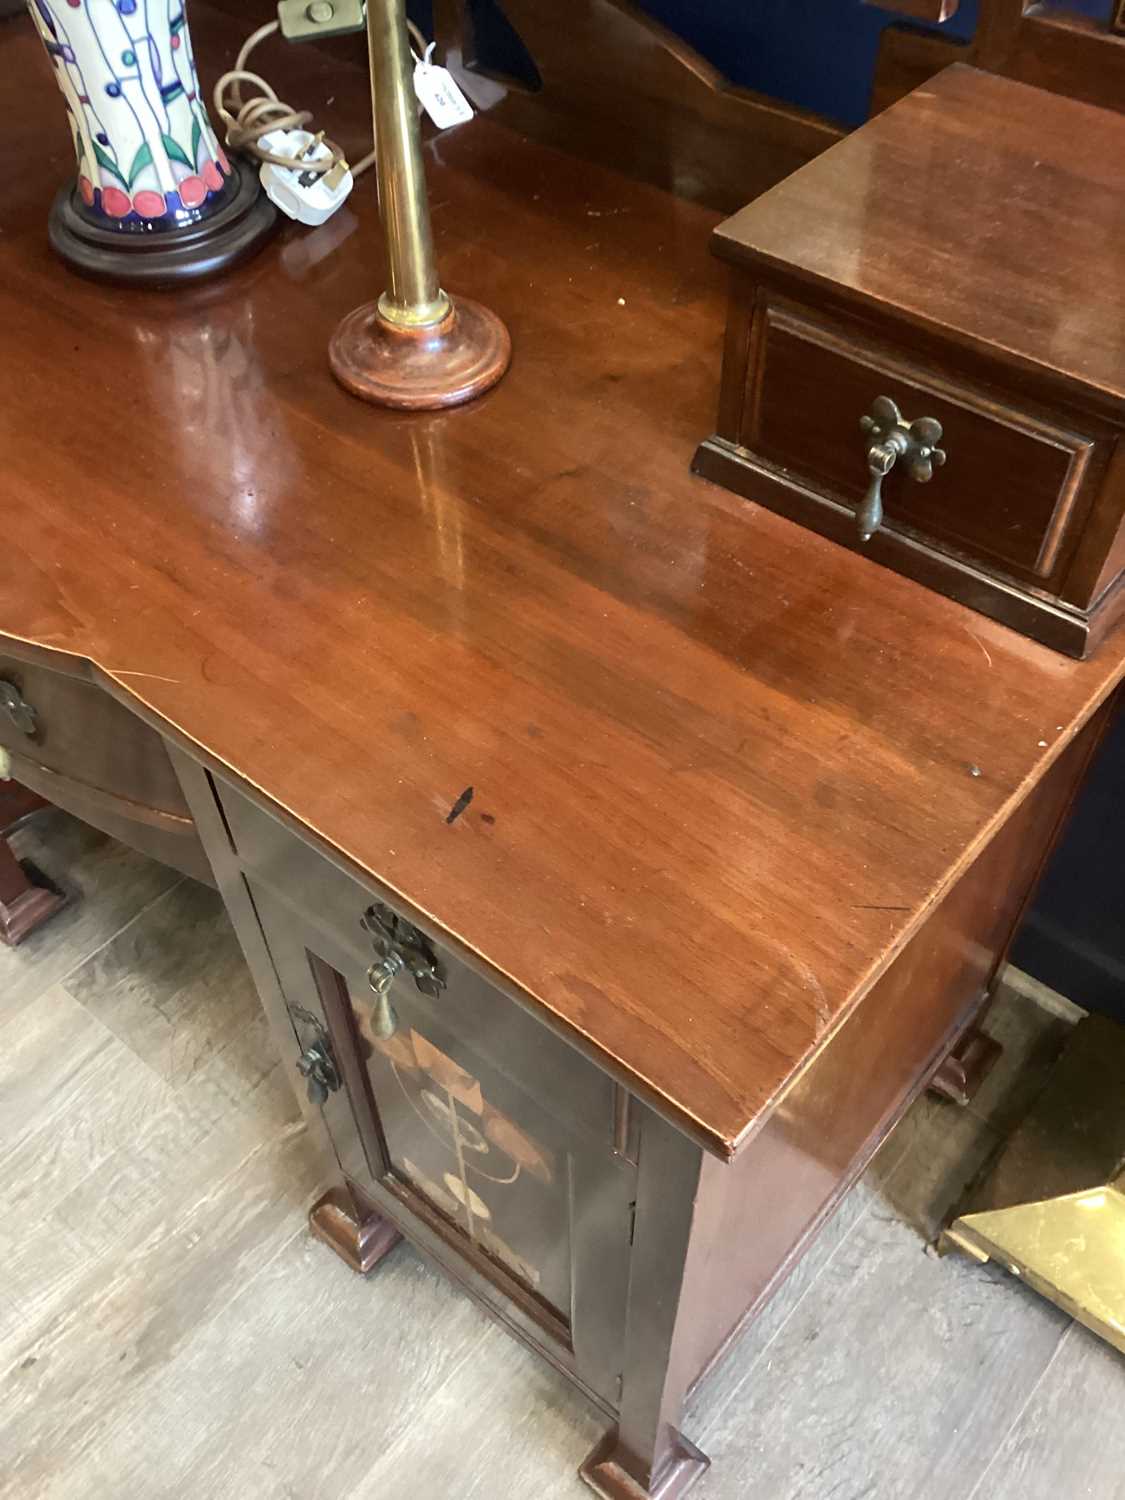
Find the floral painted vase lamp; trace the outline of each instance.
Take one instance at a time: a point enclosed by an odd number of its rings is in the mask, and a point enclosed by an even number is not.
[[[75,270],[104,279],[153,285],[173,285],[216,273],[251,254],[274,230],[278,214],[261,189],[257,171],[229,160],[218,142],[202,102],[182,0],[29,0],[29,9],[49,55],[68,114],[77,160],[77,178],[60,189],[49,215],[49,237],[54,250]]]

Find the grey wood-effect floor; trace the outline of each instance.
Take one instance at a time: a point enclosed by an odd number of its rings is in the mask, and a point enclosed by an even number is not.
[[[5,1500],[154,1500],[159,1497],[247,1500],[582,1500],[576,1468],[603,1428],[588,1404],[403,1244],[364,1282],[306,1234],[305,1214],[321,1175],[217,897],[54,812],[17,834],[17,851],[64,878],[80,899],[17,951],[0,949],[0,1496]],[[713,1458],[697,1500],[1052,1500],[1059,1496],[1125,1500],[1125,1361],[995,1268],[932,1256],[926,1241],[963,1183],[997,1145],[1037,1086],[1069,1019],[1027,984],[1006,994],[992,1021],[1007,1048],[1004,1063],[968,1112],[925,1098],[916,1105],[787,1284],[700,1391],[685,1429]]]

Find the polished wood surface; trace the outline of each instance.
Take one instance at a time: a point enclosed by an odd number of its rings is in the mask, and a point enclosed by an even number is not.
[[[0,578],[0,631],[89,660],[108,690],[252,790],[446,936],[453,947],[713,1151],[730,1155],[781,1097],[1123,673],[1123,644],[1111,638],[1092,662],[1072,663],[689,475],[693,446],[712,424],[724,310],[722,274],[709,255],[710,213],[509,134],[485,118],[443,137],[428,152],[438,254],[448,289],[480,297],[509,323],[516,355],[508,378],[477,405],[441,417],[385,414],[351,398],[331,379],[325,350],[338,318],[367,294],[379,254],[373,184],[361,184],[345,213],[316,233],[290,231],[225,283],[173,298],[102,290],[66,274],[46,249],[45,212],[71,147],[31,29],[18,21],[0,30],[0,59],[11,95],[0,222],[0,313],[19,380],[2,410],[8,537]],[[301,56],[308,96],[334,94],[333,117],[364,121],[366,78]],[[198,3],[192,18],[202,65],[228,51],[239,30]],[[1108,363],[1108,337],[1091,323],[1084,368]],[[474,799],[452,824],[448,814],[469,786]]]
[[[975,43],[975,59],[980,66],[1047,89],[1109,109],[1125,110],[1125,38],[1115,24],[1068,6],[1036,3],[1032,0],[984,0]]]
[[[986,357],[1002,350],[1020,369],[1046,372],[1071,399],[1085,397],[1113,416],[1125,396],[1121,301],[1117,277],[1102,273],[1118,250],[1125,211],[1125,120],[1068,99],[955,64],[762,199],[733,217],[718,230],[723,253],[743,264],[789,267],[817,289],[845,289],[907,319],[916,327]]]
[[[894,357],[888,357],[885,340],[868,341],[856,330],[781,305],[767,307],[740,437],[743,445],[782,465],[799,465],[804,475],[858,507],[870,482],[859,418],[870,410],[874,392],[892,392],[907,422],[923,415],[940,422],[946,462],[927,483],[913,483],[900,467],[882,485],[886,516],[1044,586],[1060,587],[1080,532],[1076,524],[1093,502],[1117,435],[1071,419],[1069,429],[1006,395],[977,392],[934,366],[909,360],[908,334]],[[819,407],[815,431],[811,433],[807,407],[792,394],[810,387],[818,391]]]
[[[767,1121],[731,1171],[710,1171],[698,1213],[710,1226],[697,1240],[688,1274],[687,1367],[698,1373],[725,1347],[742,1314],[756,1312],[794,1266],[801,1253],[911,1101],[928,1082],[951,1047],[981,1016],[1019,918],[1111,711],[1107,708],[1073,742],[899,957]]]
[[[357,1274],[368,1275],[402,1238],[395,1227],[376,1213],[362,1216],[346,1189],[334,1187],[310,1209],[309,1222],[312,1234],[330,1247]]]
[[[869,115],[877,114],[954,62],[974,62],[973,42],[921,30],[909,24],[885,26],[881,31],[869,104]]]

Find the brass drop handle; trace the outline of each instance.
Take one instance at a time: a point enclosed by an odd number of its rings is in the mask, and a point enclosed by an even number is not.
[[[367,973],[368,982],[375,997],[372,1013],[371,1031],[377,1039],[384,1040],[394,1035],[398,1025],[397,1014],[390,1000],[389,991],[396,976],[406,968],[405,961],[393,950],[384,958],[372,964]]]
[[[437,957],[428,939],[415,927],[382,902],[374,902],[361,918],[361,925],[370,936],[377,956],[367,973],[368,982],[375,996],[371,1026],[375,1038],[385,1040],[396,1032],[398,1021],[389,993],[394,980],[402,973],[412,978],[419,992],[437,998],[445,988],[446,982]]]
[[[326,1039],[317,1039],[303,1052],[296,1063],[297,1070],[305,1078],[309,1102],[316,1107],[320,1107],[327,1101],[328,1095],[341,1087],[341,1081],[331,1049]]]
[[[37,714],[31,704],[24,700],[20,691],[12,681],[0,679],[0,707],[6,714],[16,729],[28,736],[34,735],[37,728]]]
[[[866,543],[881,524],[883,518],[882,481],[900,459],[909,477],[920,484],[932,479],[933,469],[946,463],[946,452],[937,446],[943,435],[942,425],[935,418],[923,417],[907,423],[893,399],[879,395],[872,404],[871,412],[860,419],[860,428],[867,436],[866,457],[870,480],[867,491],[856,513],[860,541]]]

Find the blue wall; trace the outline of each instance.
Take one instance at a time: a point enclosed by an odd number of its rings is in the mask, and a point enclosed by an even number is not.
[[[903,18],[858,0],[637,0],[642,8],[687,40],[734,82],[852,125],[865,120],[881,30],[888,24],[902,23]],[[958,13],[941,27],[925,28],[947,36],[969,39],[975,30],[978,0],[963,0]]]
[[[639,7],[688,41],[733,82],[851,125],[865,120],[881,30],[904,19],[861,0],[635,0]],[[503,0],[468,0],[476,25],[481,54],[496,70],[530,81],[526,58],[512,42],[503,13]],[[963,0],[957,14],[941,27],[921,28],[968,40],[975,30],[978,0]],[[428,36],[432,34],[431,0],[408,0],[408,12]],[[1073,4],[1107,7],[1113,0],[1072,0]]]

